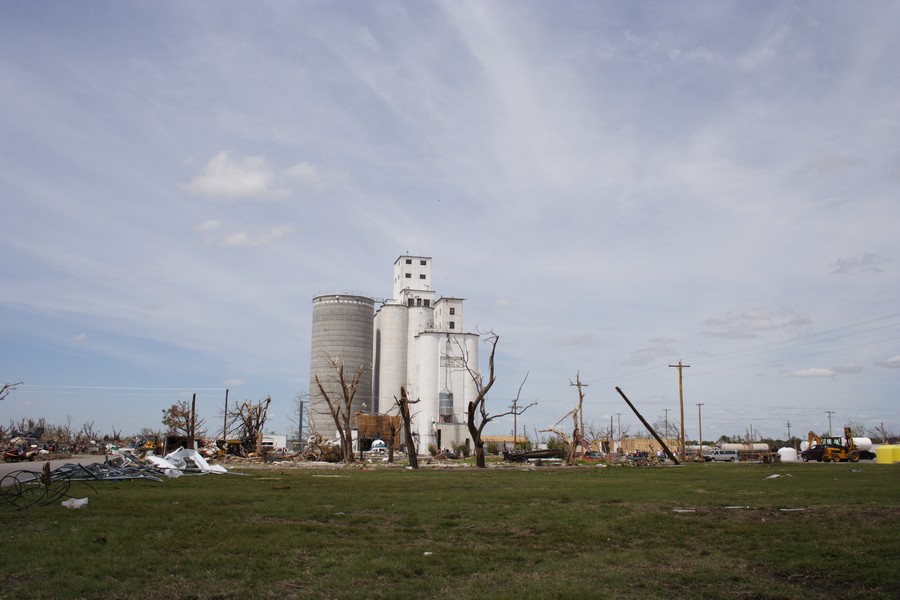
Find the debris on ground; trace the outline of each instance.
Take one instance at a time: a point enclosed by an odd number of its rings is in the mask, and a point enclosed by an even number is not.
[[[61,502],[62,506],[71,509],[79,509],[84,506],[88,504],[89,498],[71,498]]]
[[[41,471],[25,470],[12,471],[0,479],[0,498],[9,508],[22,509],[35,505],[44,506],[65,498],[62,505],[71,508],[79,508],[87,503],[87,499],[76,499],[67,495],[72,481],[88,482],[137,480],[142,479],[158,482],[163,482],[162,475],[172,478],[187,474],[218,474],[229,473],[222,465],[212,465],[195,450],[181,448],[163,457],[148,454],[143,459],[123,454],[106,457],[105,461],[89,464],[67,463],[50,470],[50,462],[45,462]]]

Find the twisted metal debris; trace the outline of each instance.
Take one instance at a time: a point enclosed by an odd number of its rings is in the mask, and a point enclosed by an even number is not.
[[[122,481],[143,479],[162,483],[160,468],[172,477],[171,470],[182,472],[205,472],[199,465],[188,464],[184,461],[174,465],[163,460],[165,466],[149,461],[134,459],[121,455],[109,458],[104,461],[86,465],[74,463],[66,463],[50,471],[49,462],[44,463],[43,471],[17,470],[9,473],[0,479],[0,498],[7,507],[20,510],[34,506],[44,506],[65,498],[71,498],[68,493],[72,482]],[[85,483],[96,494],[96,489],[89,483]],[[210,467],[203,463],[208,473]]]

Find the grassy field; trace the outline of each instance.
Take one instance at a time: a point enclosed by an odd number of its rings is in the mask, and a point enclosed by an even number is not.
[[[89,505],[77,511],[57,505],[0,512],[4,550],[0,568],[0,598],[773,598],[899,598],[900,584],[900,465],[815,464],[711,464],[656,468],[542,467],[531,470],[495,469],[297,469],[245,470],[246,475],[183,477],[160,484],[146,481],[94,483],[95,490],[73,483],[72,495],[90,497]]]

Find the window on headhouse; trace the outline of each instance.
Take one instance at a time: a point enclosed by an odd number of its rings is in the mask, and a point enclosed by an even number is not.
[[[449,310],[449,314],[451,315],[455,315],[455,309],[454,307],[450,307]]]
[[[408,301],[408,306],[410,307],[414,306],[414,300],[413,298],[409,298]]]
[[[421,266],[425,266],[427,263],[427,261],[423,260],[421,260],[420,263]]]
[[[412,274],[410,273],[406,273],[405,276],[405,278],[411,278]]]
[[[448,327],[449,325],[449,329],[455,329],[455,322],[451,321],[450,320]]]
[[[405,264],[410,265],[412,264],[412,260],[410,259],[406,259],[405,262]]]
[[[416,304],[417,306],[421,306],[422,304],[422,300],[421,298],[417,298],[416,300]]]
[[[421,274],[420,273],[419,278],[422,280],[426,279],[426,274]]]
[[[430,307],[430,301],[429,299],[425,299],[424,302],[424,306],[426,307]]]

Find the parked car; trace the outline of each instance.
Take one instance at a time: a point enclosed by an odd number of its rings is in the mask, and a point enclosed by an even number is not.
[[[737,462],[740,458],[738,452],[735,450],[722,450],[719,449],[709,452],[703,455],[704,460],[708,462],[712,461],[717,462]]]

